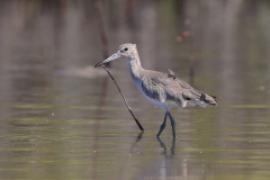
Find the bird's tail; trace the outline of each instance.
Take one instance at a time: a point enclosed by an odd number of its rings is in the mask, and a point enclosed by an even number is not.
[[[217,104],[216,97],[208,95],[209,94],[203,93],[202,93],[200,97],[200,101],[202,101],[207,104],[209,105],[216,106]]]

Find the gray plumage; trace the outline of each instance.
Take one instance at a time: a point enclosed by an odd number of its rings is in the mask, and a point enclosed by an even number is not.
[[[168,104],[174,102],[179,105],[183,107],[192,106],[200,106],[204,107],[208,105],[216,105],[216,100],[212,97],[194,88],[184,81],[177,78],[171,75],[170,72],[167,74],[155,71],[146,70],[144,69],[140,69],[141,77],[141,86],[142,90],[145,94],[147,96],[158,101]]]
[[[136,85],[147,98],[153,103],[166,110],[170,108],[172,104],[176,104],[183,107],[194,106],[198,106],[205,107],[208,105],[217,105],[215,98],[194,88],[190,85],[184,81],[176,78],[175,73],[171,70],[167,73],[165,73],[144,69],[141,64],[136,48],[133,47],[133,52],[129,60],[129,69],[131,76],[133,80]],[[131,46],[127,44],[123,44],[124,47]],[[132,46],[128,48],[132,50]]]
[[[172,104],[180,106],[184,108],[190,106],[198,106],[205,107],[209,105],[213,106],[217,105],[215,98],[194,88],[190,85],[184,81],[177,78],[175,74],[172,70],[168,70],[168,73],[164,73],[145,69],[142,67],[140,59],[138,54],[136,45],[131,43],[121,44],[118,51],[102,62],[97,64],[96,66],[115,60],[121,57],[125,57],[128,61],[129,69],[130,74],[134,83],[149,101],[166,111],[165,113],[164,120],[157,135],[158,137],[166,126],[166,120],[169,116],[173,129],[173,135],[175,136],[174,124],[174,120],[172,116],[169,111]]]

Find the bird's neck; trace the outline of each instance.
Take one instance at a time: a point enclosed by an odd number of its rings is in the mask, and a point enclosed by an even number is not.
[[[136,79],[140,78],[142,75],[143,67],[142,67],[140,59],[137,51],[130,57],[129,62],[129,70],[133,79],[135,78]]]

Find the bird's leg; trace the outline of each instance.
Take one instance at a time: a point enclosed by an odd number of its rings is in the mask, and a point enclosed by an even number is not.
[[[171,122],[172,130],[173,138],[175,138],[175,121],[170,112],[168,112],[168,116],[169,116]]]
[[[172,157],[175,153],[175,136],[173,136],[172,139],[171,152]]]
[[[162,133],[166,126],[166,122],[168,114],[168,112],[166,112],[164,116],[164,119],[157,134],[156,136],[159,137],[161,133]]]

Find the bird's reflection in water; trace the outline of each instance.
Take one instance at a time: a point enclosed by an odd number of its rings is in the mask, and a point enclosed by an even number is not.
[[[158,135],[156,138],[160,146],[163,150],[162,154],[166,157],[172,157],[175,153],[175,144],[176,140],[175,136],[172,136],[171,147],[170,145],[170,150],[168,153],[168,149],[166,145]],[[142,140],[144,132],[139,132],[131,146],[130,151],[131,153],[135,152],[135,149],[138,143]]]
[[[175,138],[176,140],[175,136],[172,136],[172,140],[170,148],[170,149],[169,153],[166,145],[158,135],[157,138],[156,138],[160,145],[163,150],[162,155],[163,153],[165,157],[172,157],[175,153]]]

